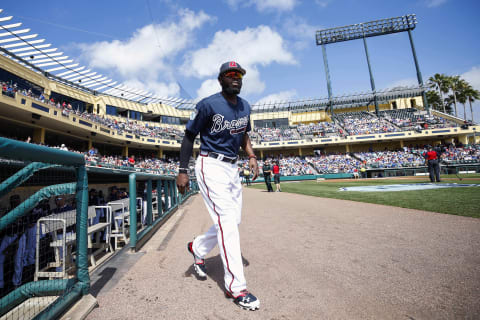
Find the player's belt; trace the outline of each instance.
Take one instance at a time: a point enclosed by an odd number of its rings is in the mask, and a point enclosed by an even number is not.
[[[233,158],[225,156],[223,154],[212,152],[201,151],[200,154],[202,156],[206,156],[217,159],[221,161],[234,164],[237,160],[237,157]]]

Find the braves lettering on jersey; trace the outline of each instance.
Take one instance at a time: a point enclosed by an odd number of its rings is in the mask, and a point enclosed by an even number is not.
[[[243,141],[245,132],[251,131],[250,118],[251,107],[248,102],[237,96],[237,105],[233,105],[226,100],[220,92],[204,99],[197,104],[194,116],[187,122],[186,129],[195,135],[200,133],[201,145],[201,151],[220,153],[228,157],[236,157]]]

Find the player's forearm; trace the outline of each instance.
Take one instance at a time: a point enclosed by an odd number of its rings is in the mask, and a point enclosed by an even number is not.
[[[182,142],[180,152],[180,168],[185,169],[183,168],[188,168],[188,164],[193,151],[193,145],[195,137],[195,136],[188,131],[185,131],[185,135]]]

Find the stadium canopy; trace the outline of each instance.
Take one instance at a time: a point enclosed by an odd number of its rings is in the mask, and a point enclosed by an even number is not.
[[[108,95],[143,104],[159,103],[172,106],[180,110],[193,110],[197,101],[171,97],[161,97],[152,92],[143,89],[131,88],[81,65],[59,51],[44,39],[37,39],[38,34],[30,33],[30,28],[22,28],[22,22],[13,22],[13,16],[2,16],[3,9],[0,9],[0,54],[9,58],[24,66],[53,80],[95,95]],[[252,104],[253,112],[278,111],[288,110],[297,111],[305,110],[305,111],[325,109],[329,105],[329,101],[326,97],[291,101],[281,101]],[[347,96],[334,97],[330,102],[334,108],[343,108],[367,105],[373,101],[374,97],[372,93],[361,93]],[[415,97],[422,94],[423,87],[416,87],[412,88],[400,88],[383,91],[377,91],[377,100],[384,102],[399,98]]]

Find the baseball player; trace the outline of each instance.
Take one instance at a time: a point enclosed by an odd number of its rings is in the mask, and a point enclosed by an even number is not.
[[[180,151],[180,167],[177,179],[177,186],[180,193],[184,194],[188,186],[188,162],[191,156],[195,137],[200,133],[201,144],[199,156],[196,161],[195,172],[200,190],[209,213],[214,223],[205,234],[197,237],[187,245],[188,251],[194,256],[194,269],[199,277],[203,278],[207,276],[204,258],[218,243],[224,268],[224,276],[226,295],[234,300],[237,305],[248,310],[258,310],[261,302],[247,290],[243,269],[238,226],[241,220],[242,198],[242,188],[237,165],[239,146],[249,155],[249,166],[253,173],[253,181],[258,177],[258,169],[257,160],[252,148],[250,139],[247,133],[251,130],[250,119],[251,108],[248,102],[238,96],[242,86],[242,78],[246,72],[238,63],[231,61],[221,65],[218,77],[222,91],[200,101],[186,126],[185,134]]]

